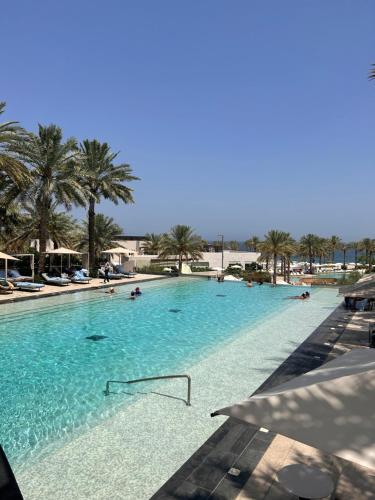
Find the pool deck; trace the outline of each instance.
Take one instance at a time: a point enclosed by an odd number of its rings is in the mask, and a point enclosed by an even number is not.
[[[97,278],[92,279],[89,284],[84,284],[72,283],[66,286],[46,285],[39,291],[24,291],[16,290],[11,294],[0,294],[0,304],[20,301],[37,299],[65,294],[111,287],[116,287],[121,285],[136,284],[153,280],[170,278],[165,276],[138,273],[135,277],[121,279],[111,280],[110,283],[104,283],[103,279]]]
[[[224,500],[291,500],[296,497],[282,489],[276,478],[276,472],[285,466],[294,463],[303,463],[317,466],[330,474],[336,485],[333,498],[344,500],[369,500],[374,498],[375,484],[375,472],[325,453],[272,432],[263,432],[258,428],[241,422],[233,418],[228,418],[221,426],[159,490],[152,496],[152,500],[203,499]],[[257,390],[256,393],[268,389],[313,369],[354,348],[368,347],[368,323],[375,320],[375,312],[349,312],[339,305],[326,319],[278,368]],[[227,472],[232,468],[240,469],[239,476],[233,476]]]

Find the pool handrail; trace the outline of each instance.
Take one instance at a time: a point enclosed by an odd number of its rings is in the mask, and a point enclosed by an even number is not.
[[[176,375],[169,375],[149,377],[131,380],[127,381],[113,380],[108,380],[106,383],[106,388],[104,392],[107,397],[110,393],[109,388],[110,383],[114,383],[131,384],[146,381],[162,379],[182,378],[186,378],[188,383],[187,394],[187,398],[188,399],[184,400],[187,406],[191,406],[191,377],[186,374],[180,374]]]

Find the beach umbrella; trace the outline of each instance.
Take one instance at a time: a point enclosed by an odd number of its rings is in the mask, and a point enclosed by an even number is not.
[[[103,254],[112,254],[120,255],[119,260],[119,264],[121,264],[121,255],[128,255],[126,256],[134,255],[134,251],[132,251],[124,247],[122,247],[118,246],[120,247],[116,247],[100,252]]]
[[[367,290],[367,289],[375,287],[375,274],[370,274],[372,275],[366,276],[355,283],[356,284],[343,286],[339,288],[339,294],[343,294],[346,295],[350,294],[354,292]]]
[[[0,259],[6,260],[5,261],[5,279],[7,279],[7,270],[8,266],[7,265],[7,261],[10,260],[18,261],[19,259],[5,253],[1,252],[0,253]]]
[[[59,247],[59,248],[47,251],[46,254],[53,254],[60,255],[61,257],[60,268],[61,266],[61,274],[62,272],[62,263],[63,255],[68,255],[69,257],[68,267],[70,267],[70,255],[82,255],[81,252],[76,251],[65,247]]]
[[[342,355],[318,368],[273,388],[257,394],[245,400],[214,412],[212,416],[221,414],[237,418],[250,424],[263,427],[328,453],[373,469],[375,468],[375,434],[374,430],[375,414],[375,349],[367,348],[359,348]]]

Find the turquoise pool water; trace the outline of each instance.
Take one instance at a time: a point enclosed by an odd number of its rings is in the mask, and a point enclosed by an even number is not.
[[[128,379],[177,372],[179,368],[202,360],[220,346],[236,337],[236,333],[287,307],[292,301],[283,300],[289,295],[301,293],[299,288],[258,286],[249,289],[244,284],[228,282],[220,284],[214,281],[178,278],[173,280],[153,282],[142,285],[143,295],[135,301],[126,300],[132,285],[118,287],[115,296],[109,296],[102,291],[84,292],[71,295],[0,306],[0,347],[1,365],[0,382],[2,401],[0,412],[0,440],[13,465],[18,467],[43,456],[48,451],[116,412],[120,406],[134,403],[134,398],[105,398],[103,391],[107,379]],[[106,337],[97,341],[86,338],[94,335]],[[252,348],[256,354],[258,348],[255,342]]]

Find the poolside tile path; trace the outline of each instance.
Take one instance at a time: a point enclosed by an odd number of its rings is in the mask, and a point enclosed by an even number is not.
[[[131,278],[119,279],[113,280],[108,283],[104,283],[102,278],[94,278],[87,284],[72,283],[66,286],[46,285],[39,291],[19,291],[15,290],[12,294],[8,294],[0,295],[0,308],[2,304],[27,300],[31,300],[36,299],[64,294],[69,294],[77,292],[120,286],[126,284],[139,283],[157,279],[170,279],[168,277],[157,275],[144,274],[138,273],[135,277]]]
[[[170,479],[152,496],[152,500],[203,499],[226,500],[284,500],[296,498],[282,489],[276,479],[276,472],[287,464],[300,462],[314,464],[329,472],[335,481],[337,498],[351,500],[368,500],[375,497],[375,473],[351,463],[323,453],[315,449],[271,432],[263,433],[256,427],[244,424],[233,418],[228,418],[224,423]],[[254,393],[257,393],[283,383],[292,378],[315,368],[350,349],[368,345],[368,324],[375,319],[375,313],[353,313],[339,306],[275,371]],[[234,476],[229,473],[230,468],[239,469],[239,475]]]

